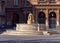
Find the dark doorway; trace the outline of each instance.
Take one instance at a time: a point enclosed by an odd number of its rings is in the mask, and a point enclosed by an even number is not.
[[[26,13],[25,18],[24,24],[25,23],[27,23],[29,13]]]
[[[51,12],[49,15],[49,28],[56,28],[56,13],[55,12]]]
[[[38,22],[40,30],[45,30],[46,28],[46,20],[45,13],[43,12],[39,12],[38,17]]]
[[[15,13],[13,14],[13,18],[12,25],[15,26],[16,26],[17,23],[19,23],[19,15]]]
[[[44,12],[39,12],[38,17],[38,23],[41,24],[45,24],[46,22],[45,23],[46,19],[45,14]]]

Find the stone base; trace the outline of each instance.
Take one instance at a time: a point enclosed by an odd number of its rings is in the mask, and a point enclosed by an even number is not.
[[[17,31],[38,31],[39,28],[39,31],[43,31],[47,29],[46,28],[45,24],[17,24],[16,27],[17,25],[16,30]]]
[[[16,31],[37,31],[37,26],[39,25],[35,24],[17,24]]]

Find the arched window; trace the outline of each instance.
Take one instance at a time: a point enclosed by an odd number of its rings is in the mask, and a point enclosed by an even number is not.
[[[51,17],[56,18],[56,13],[55,12],[51,12],[49,15],[49,18],[53,18]]]
[[[49,0],[50,3],[54,3],[56,1],[54,0]]]
[[[18,0],[14,0],[14,5],[17,6],[18,4]]]
[[[39,13],[38,17],[41,18],[45,18],[45,13],[43,12],[39,12]]]

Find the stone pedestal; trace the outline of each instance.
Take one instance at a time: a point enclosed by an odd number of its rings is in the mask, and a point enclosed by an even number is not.
[[[38,25],[36,24],[31,24],[33,25],[29,24],[17,24],[16,31],[37,31],[37,29]]]

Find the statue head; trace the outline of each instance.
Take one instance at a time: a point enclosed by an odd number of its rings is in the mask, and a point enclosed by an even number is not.
[[[32,13],[30,13],[29,16],[32,16]]]

